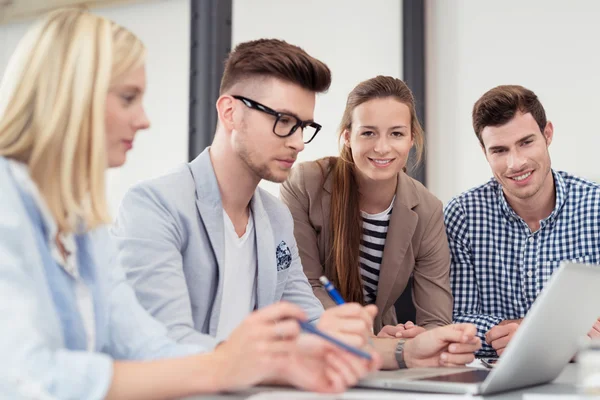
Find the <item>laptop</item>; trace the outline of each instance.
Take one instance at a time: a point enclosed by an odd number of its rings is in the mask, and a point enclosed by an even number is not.
[[[587,334],[600,314],[598,307],[600,303],[600,266],[570,263],[564,263],[552,276],[544,289],[538,297],[493,369],[478,369],[466,367],[456,368],[422,368],[391,371],[379,371],[369,375],[359,382],[357,386],[369,388],[461,394],[490,394],[550,382],[560,374],[571,358],[575,355],[582,340]]]

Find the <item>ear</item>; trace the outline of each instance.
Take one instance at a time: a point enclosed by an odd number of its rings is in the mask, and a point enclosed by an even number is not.
[[[350,131],[347,129],[345,129],[342,134],[342,138],[344,145],[345,146],[349,148],[350,148]]]
[[[544,127],[543,136],[545,137],[547,145],[548,147],[551,143],[553,138],[553,124],[549,121],[548,121],[545,128]]]
[[[216,107],[219,121],[227,131],[233,130],[234,126],[234,119],[235,99],[229,95],[222,95],[217,99],[216,103]]]

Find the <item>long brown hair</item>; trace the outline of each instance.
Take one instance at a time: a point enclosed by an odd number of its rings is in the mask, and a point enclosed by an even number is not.
[[[355,171],[355,164],[349,146],[343,146],[339,157],[330,158],[333,185],[330,212],[330,252],[326,260],[325,271],[327,275],[338,288],[346,301],[364,303],[363,289],[359,269],[359,249],[362,232],[362,223],[360,215],[358,186]],[[352,114],[356,107],[372,99],[385,98],[391,97],[406,105],[410,109],[411,119],[411,132],[415,146],[417,163],[421,160],[423,149],[423,131],[416,114],[414,99],[411,91],[402,80],[387,76],[377,76],[358,84],[349,94],[338,133],[340,141],[345,133],[351,131],[352,125]]]

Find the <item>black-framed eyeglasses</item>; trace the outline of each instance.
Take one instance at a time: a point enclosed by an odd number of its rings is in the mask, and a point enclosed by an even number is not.
[[[301,128],[304,143],[307,144],[311,142],[323,126],[313,121],[303,121],[294,115],[293,114],[278,112],[251,99],[242,96],[234,95],[232,97],[241,101],[248,107],[276,117],[273,129],[273,133],[282,138],[288,137],[294,134],[298,128]]]

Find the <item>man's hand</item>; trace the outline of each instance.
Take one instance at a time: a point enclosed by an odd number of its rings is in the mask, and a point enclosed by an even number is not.
[[[416,337],[407,341],[404,347],[404,357],[407,367],[413,368],[418,367],[453,366],[461,366],[470,363],[475,359],[474,354],[481,346],[481,340],[476,336],[477,330],[475,326],[471,324],[454,324],[433,329],[422,333]]]
[[[588,337],[592,338],[590,339],[600,338],[600,318],[598,318],[591,329],[588,333]]]
[[[231,334],[227,340],[223,342],[215,349],[213,366],[217,378],[214,383],[217,390],[241,390],[276,377],[293,352],[300,333],[300,328],[297,321],[306,319],[305,313],[298,307],[288,303],[280,302],[261,309],[248,316]]]
[[[378,333],[377,337],[392,338],[413,338],[422,333],[426,331],[425,328],[416,325],[411,321],[409,321],[404,324],[398,324],[395,326],[391,325],[387,325],[383,327],[381,331]]]
[[[305,390],[326,393],[340,393],[353,386],[368,373],[378,370],[381,366],[381,356],[373,350],[366,350],[372,355],[372,361],[370,362],[343,350],[314,335],[308,334],[301,334],[298,339],[295,350],[282,368],[278,376],[278,381]]]
[[[369,305],[364,307],[356,303],[348,303],[335,307],[329,308],[323,313],[317,325],[319,329],[350,345],[361,348],[367,344],[368,340],[373,334],[373,321],[377,313],[377,307],[373,305]]]
[[[499,356],[503,353],[505,348],[508,344],[514,335],[519,326],[523,319],[518,320],[506,320],[501,322],[497,325],[491,328],[485,335],[485,339],[488,344],[494,349]]]

